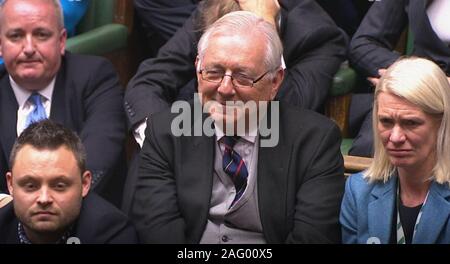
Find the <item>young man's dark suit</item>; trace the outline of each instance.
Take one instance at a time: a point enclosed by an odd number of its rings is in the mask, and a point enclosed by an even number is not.
[[[138,243],[136,232],[128,218],[119,210],[92,192],[84,198],[80,214],[74,227],[71,236],[78,238],[82,244],[119,244]],[[0,209],[0,244],[19,244],[18,231],[18,220],[14,212],[13,202]]]
[[[394,50],[396,44],[402,33],[406,28],[414,37],[414,49],[411,55],[428,58],[438,64],[445,73],[450,77],[450,47],[439,39],[435,32],[434,32],[427,14],[427,6],[433,0],[395,0],[393,1],[384,1],[374,2],[372,6],[354,36],[350,44],[349,57],[352,66],[365,75],[375,77],[379,76],[377,71],[381,68],[387,68],[402,55]],[[364,120],[351,152],[353,155],[371,156],[372,151],[372,147],[367,147],[372,145],[373,141],[372,137],[371,104],[364,104],[359,107],[351,109],[352,112],[361,113]]]
[[[56,78],[52,99],[50,119],[62,124],[78,133],[86,149],[87,155],[87,167],[93,174],[93,189],[110,201],[117,205],[120,203],[121,189],[126,173],[124,153],[124,142],[126,134],[126,122],[122,105],[123,93],[116,73],[111,63],[104,59],[99,57],[71,54],[66,52]],[[0,192],[7,192],[6,181],[4,176],[9,169],[8,159],[13,145],[17,137],[17,118],[18,104],[9,80],[8,73],[4,69],[0,74],[0,134]]]
[[[340,243],[340,226],[338,222],[339,210],[344,188],[343,161],[340,149],[340,132],[333,122],[314,112],[288,106],[280,106],[279,143],[274,147],[260,147],[258,151],[257,172],[258,206],[265,240],[269,243]],[[175,137],[171,132],[171,122],[176,115],[166,111],[153,115],[147,123],[146,138],[141,152],[139,174],[131,218],[135,224],[141,243],[199,243],[207,222],[212,191],[216,138],[205,136],[187,136]]]

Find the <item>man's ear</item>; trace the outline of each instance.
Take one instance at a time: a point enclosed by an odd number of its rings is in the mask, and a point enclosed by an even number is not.
[[[283,68],[280,67],[277,71],[275,76],[272,80],[271,101],[272,99],[273,101],[278,92],[280,88],[283,81],[285,72]]]
[[[64,27],[60,32],[60,54],[63,55],[65,54],[66,43],[67,37],[67,31]]]
[[[201,65],[200,60],[198,56],[196,56],[195,65],[196,70],[198,73],[201,69],[200,70]]]
[[[11,172],[7,172],[6,175],[7,187],[10,194],[13,195],[13,189],[12,174]]]
[[[92,177],[92,175],[90,171],[85,171],[82,176],[82,197],[85,197],[88,193],[90,189],[91,185]]]

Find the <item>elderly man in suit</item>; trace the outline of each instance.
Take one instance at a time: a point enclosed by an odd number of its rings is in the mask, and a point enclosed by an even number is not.
[[[65,51],[67,33],[63,26],[63,17],[59,1],[55,0],[26,1],[20,0],[7,0],[0,5],[0,50],[5,62],[6,68],[0,71],[0,125],[2,129],[0,133],[0,174],[4,175],[9,168],[7,160],[14,141],[29,124],[44,118],[49,118],[63,124],[80,134],[87,151],[87,166],[92,172],[93,189],[118,205],[121,196],[119,187],[124,178],[116,178],[125,176],[116,166],[123,155],[123,144],[125,137],[125,118],[122,107],[123,92],[119,84],[117,75],[109,62],[101,58],[71,54]],[[4,179],[0,181],[0,191],[7,191]]]
[[[86,153],[79,137],[71,130],[50,120],[43,120],[28,127],[18,138],[11,153],[11,169],[6,176],[8,188],[14,200],[0,210],[0,244],[12,244],[89,243],[138,243],[136,231],[125,215],[116,208],[93,193],[89,194],[92,174],[85,167]]]
[[[139,237],[146,243],[328,243],[339,242],[340,234],[338,221],[339,207],[344,188],[343,161],[340,152],[340,134],[335,124],[317,113],[287,106],[273,100],[283,80],[284,70],[281,65],[282,44],[274,26],[258,16],[248,11],[237,11],[225,15],[206,31],[199,42],[196,64],[199,96],[192,107],[203,106],[204,116],[199,110],[189,111],[188,103],[181,103],[172,109],[186,109],[187,113],[176,114],[168,111],[156,114],[147,122],[146,137],[141,153],[136,193],[132,209],[132,218],[137,226]],[[270,125],[272,133],[264,133],[262,128]],[[181,119],[188,120],[179,127]]]
[[[277,28],[284,47],[283,58],[283,66],[285,70],[285,76],[276,98],[306,109],[320,111],[330,88],[333,77],[342,62],[345,58],[347,45],[345,35],[333,22],[314,0],[254,0],[246,1],[224,0],[209,0],[199,2],[198,8],[179,30],[160,50],[157,56],[146,60],[141,64],[137,73],[129,83],[125,95],[125,108],[129,123],[133,130],[136,140],[141,146],[145,136],[146,119],[151,118],[153,114],[168,108],[175,100],[192,98],[196,89],[194,59],[195,61],[197,43],[203,31],[211,24],[226,13],[239,10],[251,11],[273,24]],[[134,171],[130,171],[125,189],[123,210],[129,211],[134,189]],[[133,170],[136,166],[130,166]]]
[[[156,57],[145,60],[140,66],[137,73],[129,83],[125,96],[125,107],[129,123],[133,127],[137,141],[141,146],[144,138],[145,119],[155,113],[168,108],[172,102],[179,98],[192,98],[195,88],[194,82],[188,83],[195,78],[195,69],[192,63],[195,59],[197,43],[203,31],[216,20],[226,13],[233,11],[242,10],[250,11],[264,18],[278,28],[283,43],[284,51],[283,58],[286,69],[286,76],[276,98],[304,108],[320,111],[330,88],[333,77],[341,63],[345,59],[347,42],[343,32],[339,29],[314,0],[254,0],[246,1],[224,0],[208,0],[200,3],[197,9],[193,14],[169,41],[160,50]]]

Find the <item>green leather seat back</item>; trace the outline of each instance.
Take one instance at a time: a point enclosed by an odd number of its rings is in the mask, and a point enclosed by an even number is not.
[[[103,25],[113,23],[114,17],[114,12],[116,1],[114,0],[90,0],[89,7],[85,15],[78,26],[77,25],[77,30],[78,34],[85,32]]]
[[[407,33],[407,39],[406,48],[406,52],[405,50],[406,55],[411,55],[414,49],[414,36],[412,31],[410,29]]]

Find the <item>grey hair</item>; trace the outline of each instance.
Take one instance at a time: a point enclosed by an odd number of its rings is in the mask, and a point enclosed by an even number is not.
[[[371,165],[364,174],[371,181],[380,180],[387,181],[396,168],[390,163],[389,158],[383,145],[378,130],[378,95],[382,92],[393,94],[408,101],[417,106],[424,112],[441,119],[438,132],[435,149],[436,157],[436,163],[432,171],[432,177],[439,183],[450,183],[450,84],[444,72],[433,62],[422,58],[414,57],[405,57],[400,59],[390,66],[380,79],[375,91],[375,98],[373,112],[374,152],[374,159]]]
[[[281,66],[281,59],[283,51],[283,47],[280,38],[276,29],[273,25],[266,21],[262,18],[251,12],[247,11],[235,11],[225,15],[208,27],[200,39],[198,45],[198,55],[200,62],[202,61],[210,40],[212,36],[217,34],[226,35],[235,35],[239,33],[246,34],[249,32],[256,32],[261,34],[266,39],[266,50],[267,52],[264,59],[264,64],[267,69],[274,70]]]
[[[57,18],[58,22],[59,29],[65,28],[64,27],[64,17],[62,8],[61,4],[59,0],[33,0],[36,1],[51,1],[53,4],[55,8]],[[0,0],[0,20],[3,15],[3,9],[4,5],[10,0]],[[29,0],[21,0],[24,1],[31,1]],[[1,23],[0,26],[1,28]]]

